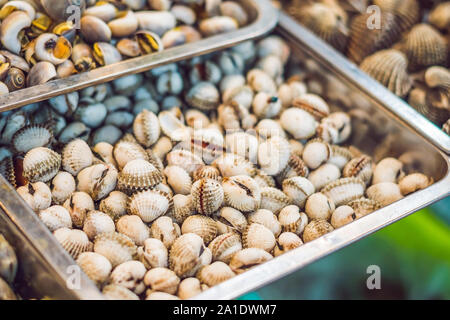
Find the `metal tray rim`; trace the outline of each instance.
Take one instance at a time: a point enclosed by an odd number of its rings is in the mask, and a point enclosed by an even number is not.
[[[277,25],[279,13],[268,0],[245,0],[256,10],[257,16],[253,23],[235,31],[206,38],[199,41],[168,49],[161,52],[125,60],[120,62],[95,69],[91,71],[48,82],[44,84],[27,88],[4,95],[0,97],[0,112],[15,109],[22,106],[45,100],[57,96],[116,79],[128,75],[144,72],[150,69],[170,63],[191,58],[199,55],[226,48],[257,37],[267,33]]]

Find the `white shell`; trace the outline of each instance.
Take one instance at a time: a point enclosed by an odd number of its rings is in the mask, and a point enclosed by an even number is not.
[[[83,169],[92,165],[93,159],[93,155],[90,148],[86,142],[80,139],[76,139],[68,143],[63,150],[62,155],[62,165],[64,170],[70,173],[75,176]]]
[[[289,142],[285,139],[278,136],[274,136],[259,145],[258,152],[258,162],[260,166],[263,171],[270,175],[277,175],[287,166],[291,152],[290,146]]]
[[[39,217],[48,228],[52,232],[60,228],[72,228],[72,222],[71,217],[68,211],[64,207],[57,205],[55,205],[39,212]]]
[[[76,187],[75,179],[70,173],[66,172],[59,172],[53,179],[51,183],[52,187],[52,196],[53,202],[57,204],[61,204],[65,202],[75,191]]]
[[[126,235],[136,243],[136,245],[140,246],[144,244],[144,241],[150,237],[150,233],[149,229],[143,222],[139,216],[133,215],[125,215],[118,219],[116,225],[117,231],[121,233]]]
[[[106,214],[102,212],[93,210],[89,212],[83,226],[83,231],[86,233],[90,240],[94,240],[96,236],[102,233],[110,233],[115,231],[115,226],[113,220]]]
[[[21,186],[16,190],[18,193],[31,208],[33,211],[38,212],[41,210],[47,209],[51,205],[52,201],[52,194],[50,189],[45,183],[41,182],[36,182],[34,183],[30,183],[25,186]]]
[[[282,185],[283,191],[287,196],[291,199],[292,203],[302,208],[306,201],[307,197],[308,197],[315,192],[314,186],[308,179],[301,177],[295,177],[284,180]]]

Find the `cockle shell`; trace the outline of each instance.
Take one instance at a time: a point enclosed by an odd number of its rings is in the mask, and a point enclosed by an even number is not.
[[[152,224],[150,229],[151,237],[157,239],[161,240],[168,249],[170,249],[174,242],[180,235],[181,233],[179,225],[173,221],[170,217],[166,216],[157,218]]]
[[[150,237],[150,233],[149,229],[143,222],[139,216],[133,215],[125,215],[117,220],[116,225],[117,231],[121,233],[126,235],[136,243],[136,245],[140,246],[144,244],[144,241]]]
[[[33,211],[38,212],[45,209],[49,208],[52,202],[52,194],[50,189],[45,183],[41,182],[37,182],[33,183],[29,183],[25,186],[21,186],[16,190],[17,192],[31,208]]]
[[[312,220],[305,228],[303,234],[303,241],[306,243],[314,240],[334,230],[334,229],[331,224],[330,224],[325,220]]]
[[[302,208],[306,201],[307,197],[308,197],[315,192],[314,186],[308,179],[301,177],[295,177],[284,180],[282,186],[283,191],[290,199],[292,203]]]
[[[261,224],[257,223],[251,223],[243,233],[242,238],[244,248],[259,248],[264,250],[270,253],[274,247],[276,243],[275,237],[272,231],[266,227]]]
[[[412,69],[418,69],[435,65],[440,65],[445,66],[447,62],[448,48],[445,40],[438,31],[431,26],[423,23],[414,26],[407,35],[404,40],[403,49],[410,63],[409,67]]]
[[[258,147],[259,143],[257,137],[251,134],[244,132],[239,131],[234,133],[228,134],[226,135],[225,140],[226,148],[227,152],[233,153],[238,155],[247,159],[252,163],[256,163],[257,159]]]
[[[110,262],[113,268],[122,263],[128,261],[132,260],[137,250],[136,246],[130,238],[122,234],[115,232],[110,233],[102,233],[98,235],[95,239],[94,244],[94,252],[98,253],[106,257]]]
[[[216,167],[210,166],[205,166],[207,165],[199,167],[197,170],[196,169],[193,173],[193,178],[194,182],[203,178],[211,179],[216,180],[220,182],[222,179],[220,172]]]
[[[286,167],[282,170],[280,174],[277,175],[277,181],[281,184],[286,179],[297,176],[306,177],[309,175],[309,169],[306,164],[302,159],[300,155],[296,154],[293,152],[291,152],[291,155],[288,161],[288,163]]]
[[[449,91],[450,89],[450,70],[444,67],[438,66],[432,66],[426,70],[424,77],[426,83],[428,87],[433,88],[438,88]]]
[[[274,178],[263,171],[257,168],[256,173],[253,177],[253,178],[258,184],[261,188],[271,187],[275,187],[276,186],[276,182]]]
[[[236,253],[232,258],[229,265],[232,270],[237,274],[240,274],[258,265],[268,261],[274,257],[270,253],[258,248],[246,248]]]
[[[313,3],[313,4],[293,10],[294,16],[298,18],[301,23],[320,37],[331,44],[335,48],[341,52],[345,49],[349,32],[347,27],[341,16],[332,8],[322,3]]]
[[[199,279],[192,277],[185,279],[181,281],[178,287],[178,297],[181,299],[189,299],[201,293],[202,291],[202,286]]]
[[[143,247],[138,247],[138,255],[140,260],[148,269],[152,268],[163,267],[168,267],[168,249],[159,239],[149,238],[144,241]]]
[[[329,115],[330,111],[328,104],[319,96],[314,94],[307,93],[300,96],[300,97],[293,99],[292,106],[299,108],[309,113],[317,120],[319,120]]]
[[[115,267],[110,276],[110,283],[122,286],[137,294],[143,293],[145,289],[144,278],[147,271],[145,267],[141,262],[137,261],[127,261],[122,263]]]
[[[192,186],[192,180],[188,172],[182,168],[177,166],[168,166],[164,169],[164,173],[167,179],[167,182],[171,187],[176,194],[181,194],[186,195],[190,194]]]
[[[378,6],[382,11],[386,12],[390,12],[395,15],[399,27],[402,31],[406,31],[410,29],[413,25],[419,22],[420,18],[420,6],[419,1],[415,0],[375,0],[374,5]]]
[[[285,207],[291,203],[289,196],[282,191],[276,188],[272,187],[261,188],[261,196],[260,209],[265,209],[277,214]]]
[[[351,152],[347,149],[347,148],[339,146],[333,145],[331,147],[331,155],[328,161],[328,163],[334,164],[335,165],[341,170],[344,168],[347,163],[351,160],[353,156]]]
[[[113,220],[106,214],[100,211],[93,210],[88,213],[86,219],[83,226],[83,230],[92,242],[96,236],[102,233],[111,233],[115,231],[115,226]]]
[[[299,108],[288,108],[282,112],[280,119],[282,127],[288,132],[296,139],[307,139],[313,136],[316,132],[318,124],[314,117],[309,113]]]
[[[128,196],[120,191],[112,191],[106,198],[102,199],[99,206],[99,210],[107,214],[115,221],[127,213],[127,206]]]
[[[319,192],[320,193],[315,193],[308,197],[305,206],[305,211],[308,216],[311,220],[329,220],[332,214],[335,209],[335,204],[330,198]]]
[[[58,173],[61,163],[61,156],[57,153],[50,149],[43,147],[39,147],[30,150],[26,154],[23,161],[23,174],[26,179],[32,182],[40,181],[45,182],[50,180]]]
[[[353,177],[348,178],[342,178],[338,180],[331,182],[324,187],[321,191],[324,195],[328,197],[334,202],[335,206],[345,205],[349,202],[358,198],[362,197],[364,193],[366,185],[361,179]]]
[[[436,5],[430,13],[428,17],[429,22],[435,27],[443,31],[449,32],[450,30],[450,4],[446,1],[440,3]]]
[[[54,203],[58,204],[62,204],[75,192],[76,186],[75,180],[73,176],[68,172],[60,171],[53,179],[51,183],[52,189],[52,199]]]
[[[393,158],[385,158],[379,162],[375,167],[373,174],[373,179],[372,184],[377,184],[383,182],[391,182],[396,183],[405,176],[403,169],[403,163],[397,159]]]
[[[249,212],[257,210],[259,206],[261,199],[260,189],[258,184],[251,177],[242,175],[228,178],[224,178],[222,185],[223,187],[225,203],[230,206],[243,212]]]
[[[114,146],[113,153],[119,169],[121,169],[130,161],[138,159],[149,160],[148,154],[143,147],[138,144],[134,142],[130,141],[121,140]]]
[[[160,127],[158,117],[152,112],[147,110],[143,110],[140,114],[137,115],[134,121],[133,126],[133,132],[136,138],[139,142],[141,144],[145,147],[149,147],[155,143],[158,139],[160,135]]]
[[[170,294],[175,294],[177,290],[178,286],[180,282],[180,278],[171,270],[166,268],[157,267],[150,270],[145,274],[144,283],[149,289],[153,291],[164,292]]]
[[[161,172],[157,168],[147,161],[142,159],[137,159],[129,162],[124,166],[122,171],[119,173],[117,186],[119,190],[125,193],[130,194],[141,191],[149,189],[154,187],[161,182],[163,178]]]
[[[419,173],[412,173],[402,178],[399,182],[399,186],[401,193],[405,196],[409,194],[428,187],[429,186],[434,182],[432,177],[430,178],[423,174]]]
[[[234,231],[241,233],[244,231],[247,226],[247,220],[243,213],[233,208],[229,207],[223,207],[215,217],[218,234],[222,234],[227,233]]]
[[[203,283],[211,287],[216,285],[229,279],[235,276],[235,274],[228,265],[220,261],[216,261],[209,265],[203,267],[199,270],[197,274],[197,278]]]
[[[262,70],[258,69],[251,69],[247,74],[247,82],[250,87],[255,91],[258,92],[265,92],[271,94],[275,94],[277,90],[276,89],[276,85],[274,81],[267,73]]]
[[[103,288],[102,293],[107,299],[112,300],[139,300],[139,298],[135,293],[128,289],[122,286],[113,284],[108,284],[110,285],[107,285]]]
[[[274,136],[259,145],[258,152],[258,162],[260,166],[263,171],[270,175],[276,175],[280,173],[287,165],[290,158],[291,152],[290,145],[288,141],[284,138],[278,136]]]
[[[346,113],[342,112],[333,112],[328,116],[322,119],[316,131],[317,137],[321,139],[330,143],[336,144],[340,144],[344,142],[349,138],[352,131],[352,127],[351,120],[350,116]]]
[[[173,196],[173,209],[171,213],[172,217],[174,218],[177,223],[182,224],[184,220],[195,212],[195,210],[191,195],[187,195],[177,194]]]
[[[319,190],[329,183],[338,179],[341,177],[341,173],[338,167],[334,165],[329,163],[325,163],[315,170],[309,174],[308,179],[314,186],[315,190]]]
[[[378,81],[392,92],[401,97],[405,97],[411,88],[412,84],[412,80],[407,72],[408,60],[406,56],[401,52],[395,49],[388,49],[379,51],[365,58],[361,63],[360,68],[369,75]]]
[[[347,205],[344,205],[337,208],[336,208],[331,217],[331,221],[330,222],[333,227],[335,229],[343,226],[351,222],[352,222],[358,218],[353,208]]]
[[[75,176],[83,169],[92,165],[93,159],[93,155],[89,146],[86,142],[80,139],[76,139],[68,143],[63,150],[62,155],[62,166],[64,170],[70,173]]]
[[[204,246],[202,238],[195,234],[187,233],[176,239],[169,253],[169,265],[171,270],[172,270],[181,278],[193,276],[201,267],[210,263],[212,258],[211,250]]]
[[[92,149],[92,151],[94,155],[97,159],[106,163],[111,164],[117,167],[117,164],[113,154],[114,146],[106,142],[98,142]]]
[[[204,165],[202,158],[187,150],[179,149],[177,150],[173,150],[168,153],[166,158],[168,165],[173,165],[178,166],[186,170],[190,175],[196,170]]]
[[[347,49],[347,54],[350,59],[359,65],[362,60],[373,53],[383,49],[388,48],[400,38],[402,31],[394,14],[390,12],[382,12],[379,18],[380,23],[379,27],[374,27],[375,25],[373,20],[372,13],[364,13],[356,16],[352,21],[350,28],[350,37]],[[368,22],[370,23],[372,28],[368,30]]]
[[[260,224],[264,226],[271,231],[274,235],[276,238],[281,232],[281,225],[277,218],[277,216],[270,211],[265,209],[259,209],[254,212],[253,212],[248,215],[248,223],[253,224],[251,223],[256,223]]]
[[[305,145],[302,156],[303,160],[307,166],[311,169],[316,169],[322,164],[330,159],[331,153],[331,148],[329,144],[321,139],[312,139]]]
[[[32,149],[39,147],[45,147],[49,146],[52,141],[53,137],[52,130],[42,125],[29,125],[22,128],[15,133],[12,138],[12,143],[16,151],[25,153]]]
[[[99,200],[105,197],[112,191],[115,189],[117,180],[118,173],[116,169],[113,165],[98,164],[86,168],[79,172],[77,176],[78,183],[77,188],[80,192],[81,191],[88,193],[92,198],[95,201]]]
[[[256,172],[255,166],[251,162],[240,156],[232,153],[225,153],[224,155],[216,159],[212,164],[215,167],[219,169],[222,176],[225,177],[229,177],[239,175],[244,175],[253,176]]]
[[[379,202],[382,206],[386,206],[394,202],[403,198],[403,196],[400,191],[400,189],[398,185],[392,182],[379,182],[381,183],[374,184],[367,189],[366,193],[369,199],[375,200],[375,201]]]
[[[173,295],[163,292],[154,291],[148,290],[147,292],[148,294],[145,299],[146,300],[158,300],[156,301],[165,300],[180,300],[177,296]]]
[[[87,193],[83,192],[75,192],[64,202],[63,206],[69,213],[74,225],[77,227],[83,227],[86,217],[88,212],[95,209],[94,203],[91,197]]]
[[[240,236],[234,232],[230,232],[218,236],[210,243],[208,247],[212,253],[212,261],[221,261],[225,263],[229,263],[234,254],[242,249],[242,245]]]
[[[285,232],[281,233],[277,240],[276,247],[275,245],[274,252],[274,256],[276,257],[288,251],[295,249],[299,247],[303,244],[303,242],[300,237],[296,234],[291,232]]]
[[[76,260],[81,253],[91,251],[93,250],[93,244],[89,240],[87,236],[83,231],[75,229],[64,228],[60,228],[55,230],[53,234],[58,241],[65,250]]]
[[[150,190],[146,190],[134,194],[130,197],[127,206],[127,210],[130,214],[134,214],[138,216],[146,223],[152,222],[159,217],[163,215],[168,211],[170,206],[170,202],[167,196],[160,191]]]
[[[290,232],[294,233],[298,235],[302,234],[305,227],[308,223],[308,216],[304,212],[300,212],[300,208],[294,205],[289,205],[284,208],[279,212],[278,217],[279,222],[281,225],[283,232]]]
[[[362,180],[368,185],[372,178],[373,170],[374,165],[373,164],[372,158],[366,155],[360,157],[354,158],[347,163],[343,169],[343,177],[356,177]]]
[[[220,94],[218,90],[212,83],[208,82],[204,82],[202,81],[193,86],[189,91],[186,97],[186,100],[189,105],[198,109],[207,111],[215,109],[219,106],[220,98]]]
[[[256,116],[261,119],[268,118],[273,118],[277,116],[281,110],[282,106],[281,101],[277,96],[264,92],[260,92],[255,95],[252,106],[253,106],[253,111]]]
[[[193,233],[199,235],[202,239],[206,246],[216,237],[218,231],[216,223],[212,218],[206,216],[200,215],[193,215],[186,218],[183,223],[181,227],[181,233],[184,234],[189,233]]]
[[[81,268],[86,275],[100,287],[108,279],[112,269],[112,266],[108,259],[104,257],[104,256],[94,252],[84,252],[79,255],[77,259],[77,263]]]
[[[63,227],[70,228],[72,227],[72,221],[69,213],[63,206],[55,205],[39,212],[39,216],[42,221],[52,232],[58,229]]]
[[[357,218],[359,218],[375,211],[381,208],[381,204],[378,201],[362,197],[362,198],[357,199],[352,201],[348,203],[349,204],[347,205],[353,209],[355,213]]]
[[[192,198],[195,208],[199,214],[207,215],[211,215],[220,208],[223,202],[224,198],[224,190],[221,184],[215,180],[203,178],[193,183],[191,192]]]

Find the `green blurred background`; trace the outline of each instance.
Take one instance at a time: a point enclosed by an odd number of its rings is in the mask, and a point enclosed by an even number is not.
[[[294,273],[278,281],[240,298],[244,300],[275,299],[280,300],[307,299],[450,299],[450,197],[443,200],[369,236]],[[368,290],[365,282],[369,276],[366,271],[369,265],[378,265],[381,270],[381,290]]]

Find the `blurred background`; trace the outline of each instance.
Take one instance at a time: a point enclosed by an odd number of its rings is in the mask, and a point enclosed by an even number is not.
[[[240,298],[242,300],[253,300],[270,299],[281,300],[310,299],[450,299],[450,197],[441,201],[373,234],[278,281]],[[368,276],[367,267],[371,265],[378,265],[381,270],[381,290],[368,290],[366,283]]]

